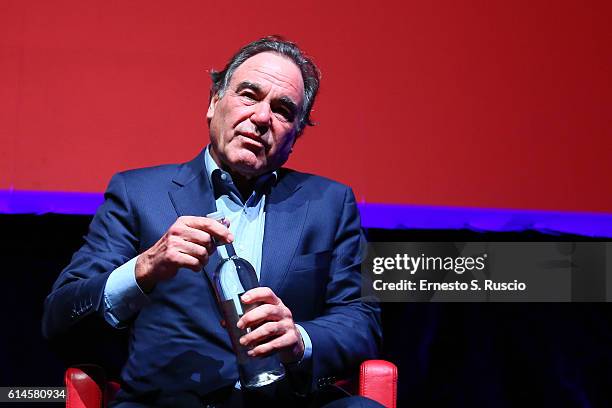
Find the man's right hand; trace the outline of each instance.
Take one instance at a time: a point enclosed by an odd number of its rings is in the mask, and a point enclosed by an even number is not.
[[[150,292],[158,282],[169,279],[175,276],[179,268],[183,267],[188,268],[196,272],[200,271],[208,262],[209,257],[215,250],[213,238],[218,242],[224,244],[232,242],[234,237],[227,227],[218,221],[206,217],[186,216],[181,216],[152,247],[138,256],[135,269],[136,280],[141,289],[146,292]]]

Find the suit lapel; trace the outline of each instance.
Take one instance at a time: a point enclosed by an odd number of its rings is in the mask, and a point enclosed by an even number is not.
[[[216,211],[216,206],[215,201],[205,167],[204,149],[195,159],[182,165],[173,181],[179,188],[169,191],[170,198],[176,211],[179,216],[205,216],[210,213]],[[217,250],[209,258],[209,262],[203,271],[213,283],[213,274],[220,259]]]
[[[269,287],[276,293],[280,292],[291,262],[296,252],[305,221],[308,208],[308,201],[300,201],[294,193],[302,186],[292,183],[291,178],[282,172],[279,181],[270,194],[266,203],[266,214],[262,255],[262,262],[260,276],[260,285]]]

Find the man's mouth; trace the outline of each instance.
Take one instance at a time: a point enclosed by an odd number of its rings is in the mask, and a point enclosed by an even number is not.
[[[258,149],[264,148],[264,145],[260,138],[257,134],[246,132],[238,132],[238,135],[241,136],[242,142],[248,146],[246,147],[251,146]]]

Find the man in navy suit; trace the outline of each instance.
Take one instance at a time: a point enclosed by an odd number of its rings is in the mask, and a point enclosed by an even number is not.
[[[129,330],[129,355],[121,374],[122,387],[116,406],[249,406],[274,403],[310,406],[323,405],[325,391],[337,379],[355,372],[360,362],[376,356],[381,337],[379,305],[361,297],[360,267],[364,241],[354,196],[349,188],[330,180],[282,168],[306,125],[310,125],[310,113],[319,85],[319,70],[296,45],[276,37],[267,37],[244,46],[229,62],[223,71],[212,73],[213,84],[207,116],[211,142],[194,160],[180,165],[167,165],[115,174],[105,194],[105,200],[92,221],[86,241],[57,280],[45,303],[43,333],[50,338],[64,334],[86,321]],[[228,334],[224,327],[211,284],[212,274],[220,259],[216,245],[232,242],[239,256],[253,263],[262,286],[243,294],[243,302],[261,304],[242,316],[237,326],[253,329],[240,340],[254,357],[278,353],[288,373],[286,380],[259,394],[237,391],[237,367]],[[340,406],[369,406],[369,400],[352,398],[334,402]],[[229,222],[229,227],[204,216],[221,208]]]

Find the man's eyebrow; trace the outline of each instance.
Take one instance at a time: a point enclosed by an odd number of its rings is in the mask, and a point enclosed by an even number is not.
[[[239,92],[245,89],[250,89],[256,92],[256,93],[260,93],[262,90],[261,86],[255,83],[248,81],[243,81],[238,84],[236,88],[236,92]]]
[[[289,109],[294,115],[298,110],[297,105],[290,97],[286,96],[283,96],[279,98],[279,102]]]

